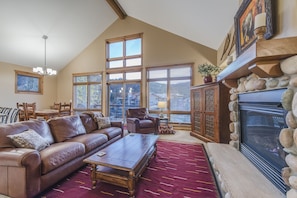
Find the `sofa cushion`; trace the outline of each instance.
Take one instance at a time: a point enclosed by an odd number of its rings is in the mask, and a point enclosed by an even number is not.
[[[122,129],[118,127],[108,127],[110,128],[106,128],[98,130],[93,131],[92,133],[99,133],[107,135],[109,140],[114,138],[114,137],[118,136],[122,134]]]
[[[49,144],[46,140],[33,130],[31,129],[24,131],[24,132],[12,135],[9,135],[6,137],[10,138],[14,145],[19,148],[29,148],[34,149],[40,151],[44,149],[49,146]]]
[[[56,143],[51,145],[45,149],[40,152],[42,166],[41,167],[41,174],[45,174],[61,166],[78,157],[82,156],[85,152],[85,148],[83,144],[78,142],[59,142],[61,143]]]
[[[89,133],[95,130],[97,130],[98,126],[97,127],[97,123],[98,122],[94,121],[93,117],[89,114],[85,113],[81,113],[83,114],[80,114],[80,118],[86,130],[86,133]]]
[[[95,148],[100,146],[108,141],[108,137],[106,135],[102,134],[98,134],[90,133],[91,134],[86,134],[77,136],[66,141],[69,142],[79,142],[83,144],[84,144],[85,148],[85,152],[87,153],[94,149]]]
[[[15,134],[20,133],[29,129],[29,127],[20,123],[14,123],[10,124],[0,125],[0,148],[13,148],[15,147],[11,140],[7,136],[7,135],[11,135]]]
[[[98,129],[102,129],[106,128],[111,127],[110,118],[108,117],[100,117],[96,118],[96,119],[98,127]]]
[[[54,143],[54,139],[51,133],[48,123],[44,120],[28,120],[30,121],[25,121],[21,123],[27,126],[35,131],[41,136],[45,139],[51,144]]]
[[[56,142],[61,142],[76,136],[79,135],[87,133],[83,125],[79,116],[77,115],[71,115],[73,116],[68,116],[53,118],[48,121],[51,131],[54,137]]]

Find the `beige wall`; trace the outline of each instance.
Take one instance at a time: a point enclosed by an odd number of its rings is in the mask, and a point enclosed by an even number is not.
[[[30,72],[32,72],[32,68],[28,67],[20,66],[7,63],[0,62],[0,94],[1,92],[0,106],[11,107],[16,107],[17,102],[37,102],[37,109],[41,109],[48,108],[56,100],[57,96],[56,88],[57,86],[56,81],[56,77],[44,77],[43,95],[37,94],[23,94],[15,93],[15,70]]]
[[[216,63],[216,51],[207,47],[201,45],[152,26],[130,17],[128,17],[124,20],[118,20],[113,24],[101,35],[59,73],[58,80],[58,100],[68,100],[71,98],[72,78],[71,80],[72,73],[103,71],[105,70],[105,40],[108,39],[138,33],[143,33],[143,63],[145,67],[166,65],[182,63],[194,63],[194,85],[201,84],[202,80],[197,71],[197,65],[206,62]],[[104,105],[107,99],[103,98],[103,103]],[[103,94],[105,97],[105,89],[103,89]],[[142,99],[144,99],[144,93],[143,91]],[[102,112],[106,112],[104,108]],[[145,107],[145,99],[144,102]]]

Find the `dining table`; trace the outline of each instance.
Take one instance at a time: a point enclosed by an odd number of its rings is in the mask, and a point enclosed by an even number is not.
[[[36,110],[35,113],[36,118],[41,117],[42,117],[46,120],[50,119],[51,118],[58,117],[59,115],[59,110],[49,109],[44,109],[42,110]]]

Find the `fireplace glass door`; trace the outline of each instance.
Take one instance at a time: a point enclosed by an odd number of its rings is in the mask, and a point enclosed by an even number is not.
[[[287,127],[285,120],[286,112],[282,107],[281,102],[281,96],[284,90],[275,90],[273,91],[268,91],[264,92],[243,94],[239,96],[240,123],[241,129],[241,137],[240,150],[279,190],[285,193],[287,188],[282,179],[281,174],[282,168],[287,166],[285,160],[286,153],[284,151],[279,139],[280,130]]]

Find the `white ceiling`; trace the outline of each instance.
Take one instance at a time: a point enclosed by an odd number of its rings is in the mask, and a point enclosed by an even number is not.
[[[48,35],[47,44],[47,65],[55,69],[59,70],[66,65],[85,48],[118,18],[118,17],[105,0],[0,0],[0,62],[5,62],[32,67],[44,65],[44,41],[41,35]],[[193,41],[217,50],[234,22],[234,16],[239,6],[238,0],[128,0],[117,0],[128,15],[142,21]]]

